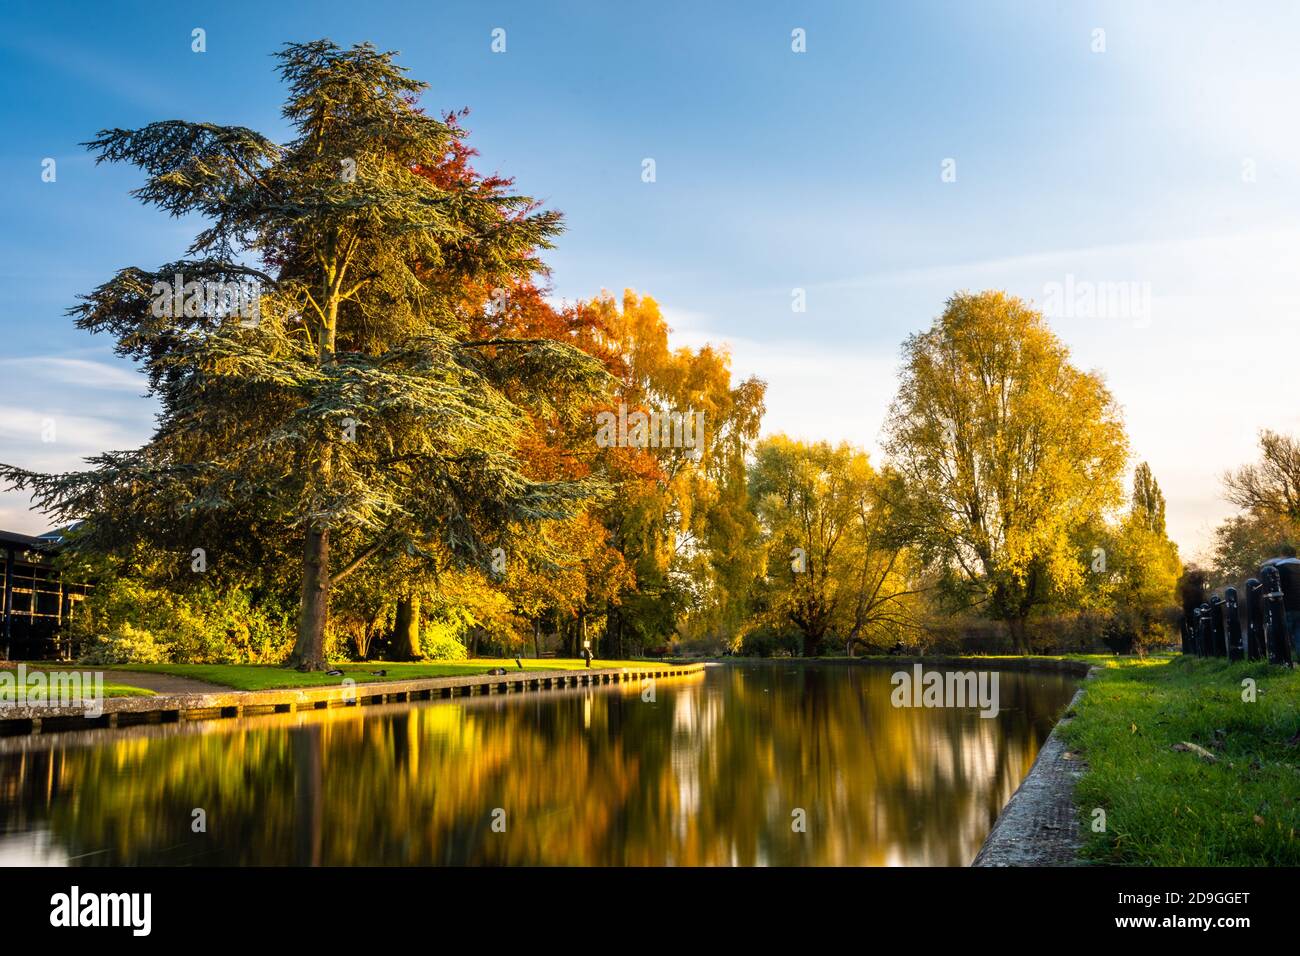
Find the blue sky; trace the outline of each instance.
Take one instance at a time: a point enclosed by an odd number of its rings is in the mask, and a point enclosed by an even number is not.
[[[929,324],[955,289],[1003,288],[1043,305],[1054,287],[1120,282],[1149,296],[1141,309],[1066,308],[1051,319],[1082,365],[1102,371],[1124,407],[1136,459],[1149,459],[1169,498],[1171,532],[1191,557],[1229,508],[1219,499],[1219,473],[1251,457],[1258,427],[1300,431],[1296,262],[1300,262],[1300,136],[1295,118],[1300,10],[1288,3],[453,3],[50,3],[8,4],[0,15],[0,55],[7,91],[0,104],[0,459],[42,468],[72,468],[83,454],[142,443],[152,420],[137,379],[105,341],[76,331],[62,310],[118,268],[176,259],[196,229],[139,206],[127,193],[140,179],[131,169],[94,165],[79,144],[100,128],[179,118],[246,125],[282,138],[281,91],[269,54],[286,40],[374,41],[432,86],[424,101],[433,110],[465,106],[483,168],[517,177],[520,189],[565,212],[568,231],[550,257],[555,295],[572,299],[630,287],[659,299],[682,344],[729,342],[737,371],[769,380],[768,430],[875,446],[904,336]],[[33,531],[46,525],[17,495],[0,496],[0,527]],[[206,30],[207,53],[191,52],[193,28]],[[492,29],[506,30],[506,53],[491,52]],[[56,159],[57,181],[42,182],[41,161]],[[806,53],[791,51],[793,29],[806,30]],[[792,312],[792,289],[805,290],[807,312]],[[641,181],[643,159],[656,160],[656,182]],[[944,182],[943,161],[955,160],[956,181]],[[40,440],[50,420],[57,440]]]

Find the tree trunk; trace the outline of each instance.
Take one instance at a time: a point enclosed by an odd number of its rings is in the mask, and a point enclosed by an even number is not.
[[[540,645],[541,627],[541,617],[534,619],[533,625],[534,635],[534,649],[535,657],[540,659],[541,655]]]
[[[420,599],[418,595],[410,595],[399,600],[396,612],[395,632],[393,638],[393,659],[397,661],[409,661],[418,660],[423,657],[420,639]]]
[[[304,545],[304,567],[297,638],[288,663],[301,671],[325,671],[324,637],[328,618],[329,592],[329,529],[318,527],[308,519]],[[322,297],[327,304],[322,324],[316,365],[322,367],[334,361],[338,308],[338,286],[342,281],[342,276],[331,263],[327,268]],[[332,468],[331,448],[328,442],[321,448],[319,463],[315,467],[314,484],[317,495],[328,487]]]
[[[610,601],[607,605],[606,619],[607,651],[612,659],[619,660],[624,658],[623,638],[621,620],[617,608]]]
[[[1017,653],[1028,655],[1030,651],[1027,629],[1027,621],[1025,617],[1015,616],[1006,621]]]
[[[329,594],[329,529],[308,528],[304,544],[304,569],[296,643],[287,663],[301,670],[325,671],[324,637],[328,616]]]

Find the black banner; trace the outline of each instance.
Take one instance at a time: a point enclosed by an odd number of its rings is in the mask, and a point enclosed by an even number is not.
[[[1294,916],[1283,899],[1294,873],[1274,870],[1060,868],[1056,869],[306,869],[10,869],[0,870],[6,944],[39,937],[115,942],[228,943],[271,940],[298,943],[360,943],[443,935],[448,942],[481,932],[488,939],[565,930],[652,933],[655,926],[690,925],[692,934],[732,939],[781,931],[806,934],[820,920],[831,934],[913,933],[917,942],[962,942],[987,945],[992,931],[1014,943],[1047,932],[1071,940],[1126,936],[1180,938],[1194,933],[1228,942],[1237,932],[1293,930]]]

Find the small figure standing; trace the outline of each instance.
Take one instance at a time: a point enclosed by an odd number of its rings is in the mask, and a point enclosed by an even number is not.
[[[585,660],[587,668],[590,668],[594,656],[591,650],[591,644],[590,640],[585,640],[583,644],[583,656]]]

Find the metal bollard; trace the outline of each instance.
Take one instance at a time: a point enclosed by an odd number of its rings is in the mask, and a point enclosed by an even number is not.
[[[1215,594],[1210,600],[1210,616],[1212,645],[1211,654],[1216,657],[1226,657],[1226,645],[1224,621],[1224,600]]]
[[[1265,563],[1276,568],[1279,575],[1280,586],[1283,596],[1283,611],[1284,629],[1290,660],[1300,661],[1300,559],[1293,557],[1273,558]]]
[[[1178,589],[1182,607],[1181,623],[1182,651],[1184,655],[1198,654],[1198,609],[1204,598],[1206,587],[1205,574],[1193,569],[1187,569],[1179,580]]]
[[[1245,582],[1245,641],[1247,658],[1252,661],[1267,659],[1267,654],[1264,631],[1263,608],[1263,584],[1258,578],[1252,577]]]
[[[1229,661],[1242,661],[1245,657],[1242,645],[1242,634],[1240,617],[1238,607],[1238,593],[1235,587],[1227,587],[1224,593],[1224,611],[1225,643],[1226,655]]]
[[[1276,567],[1266,565],[1261,571],[1264,593],[1263,597],[1264,611],[1264,627],[1269,663],[1281,665],[1290,665],[1292,661],[1291,649],[1286,625],[1285,596],[1282,590],[1281,579]]]
[[[1212,656],[1212,632],[1210,620],[1210,606],[1203,603],[1198,609],[1197,646],[1198,656],[1205,657]]]

